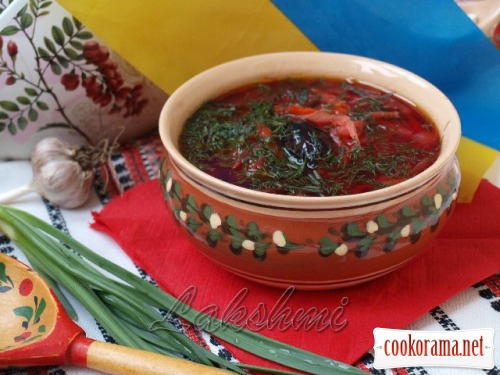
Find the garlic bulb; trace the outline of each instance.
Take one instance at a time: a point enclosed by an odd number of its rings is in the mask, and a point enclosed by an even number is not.
[[[90,195],[94,179],[93,169],[105,162],[114,148],[116,148],[116,144],[111,145],[106,141],[97,147],[87,146],[73,146],[57,138],[45,138],[37,144],[32,154],[31,162],[33,173],[33,178],[30,184],[0,196],[0,204],[14,200],[19,196],[31,191],[35,191],[53,203],[63,208],[75,208],[85,203]]]
[[[75,208],[86,202],[90,195],[94,178],[92,170],[76,161],[77,156],[82,148],[71,145],[57,138],[47,138],[40,141],[36,146],[32,154],[31,162],[33,171],[33,180],[31,185],[35,191],[53,203],[64,208]]]
[[[32,184],[33,188],[41,195],[53,203],[64,208],[75,208],[85,203],[90,195],[94,177],[92,171],[84,171],[76,161],[67,158],[65,159],[46,159],[42,162],[38,161],[38,168],[34,168],[34,176]]]
[[[57,138],[51,137],[53,138],[46,138],[37,143],[37,144],[31,155],[31,163],[33,171],[39,170],[43,165],[52,159],[67,159],[71,158],[75,155],[76,151],[76,147],[71,147],[68,143]]]

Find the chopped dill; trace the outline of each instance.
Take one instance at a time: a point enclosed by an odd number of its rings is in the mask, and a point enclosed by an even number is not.
[[[431,122],[408,103],[380,90],[352,82],[311,78],[307,79],[288,79],[263,83],[243,88],[204,104],[186,123],[180,138],[180,149],[184,156],[197,167],[206,172],[231,183],[251,189],[280,194],[316,196],[329,196],[350,194],[379,189],[411,177],[433,162],[438,156],[440,149],[439,135]],[[311,113],[319,114],[327,119],[317,123],[307,117]],[[422,144],[412,139],[411,132],[421,132]],[[408,129],[405,124],[408,116],[412,116],[412,125],[421,127]],[[403,117],[399,115],[401,107],[405,109]],[[339,108],[348,111],[338,113]]]

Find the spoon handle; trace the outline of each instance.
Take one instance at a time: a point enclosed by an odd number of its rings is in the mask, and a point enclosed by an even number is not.
[[[232,373],[225,370],[211,367],[185,360],[162,355],[154,353],[113,344],[90,340],[86,338],[82,338],[81,342],[72,344],[70,357],[73,365],[78,365],[110,374],[123,375],[135,374],[168,375],[226,375]]]

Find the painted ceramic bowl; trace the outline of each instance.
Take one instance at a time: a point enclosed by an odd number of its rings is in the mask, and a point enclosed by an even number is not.
[[[445,95],[428,82],[406,70],[375,60],[349,55],[315,52],[290,52],[253,56],[217,66],[196,76],[181,86],[167,101],[160,116],[159,131],[167,153],[161,168],[160,182],[168,209],[173,213],[188,237],[202,253],[228,271],[259,283],[279,287],[293,286],[299,289],[327,289],[355,285],[388,273],[407,262],[427,247],[447,221],[455,202],[460,181],[460,172],[455,154],[460,138],[460,121],[455,109]],[[231,90],[253,83],[273,79],[310,76],[354,78],[399,95],[414,103],[435,122],[442,140],[440,153],[436,161],[420,174],[397,184],[377,190],[358,194],[326,197],[308,197],[273,194],[256,191],[230,184],[201,171],[183,157],[179,149],[179,138],[186,120],[205,102]]]

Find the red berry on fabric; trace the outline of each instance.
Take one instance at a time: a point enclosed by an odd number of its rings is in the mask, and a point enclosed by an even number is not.
[[[72,91],[76,89],[79,85],[80,81],[78,75],[69,73],[70,74],[66,74],[62,75],[61,79],[61,83],[65,88],[68,91]]]
[[[7,51],[10,57],[12,57],[16,56],[18,52],[18,48],[16,43],[12,41],[9,41],[7,44]]]

